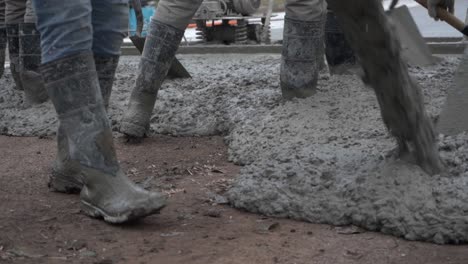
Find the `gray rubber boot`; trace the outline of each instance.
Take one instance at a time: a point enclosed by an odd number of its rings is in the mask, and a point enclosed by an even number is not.
[[[113,144],[112,134],[100,90],[93,55],[89,53],[82,53],[44,64],[41,71],[50,97],[58,114],[59,124],[59,133],[63,132],[59,146],[66,146],[65,152],[68,152],[67,168],[74,168],[78,175],[77,181],[81,181],[83,185],[81,192],[81,203],[83,212],[89,216],[101,218],[110,223],[122,223],[157,213],[166,205],[166,198],[162,194],[143,190],[131,182],[121,170],[118,162]]]
[[[324,54],[324,34],[325,16],[320,21],[301,21],[285,17],[284,24],[282,55],[280,73],[280,83],[282,91],[282,95],[284,99],[299,98],[305,98],[315,94],[318,78],[318,73]]]
[[[15,89],[20,90],[24,90],[21,81],[20,74],[19,69],[20,71],[19,58],[19,24],[6,24],[7,33],[7,37],[9,54],[10,64],[10,70],[16,85]]]
[[[119,56],[106,56],[94,55],[95,64],[102,96],[104,101],[105,108],[107,109],[109,104],[114,79],[116,70],[119,60]]]
[[[152,19],[148,32],[144,50],[141,59],[139,67],[139,72],[136,83],[136,87],[133,90],[130,98],[128,110],[124,115],[120,127],[120,132],[130,137],[140,138],[145,136],[149,127],[149,123],[156,100],[158,91],[162,84],[166,76],[174,58],[184,33],[184,31]]]
[[[57,133],[57,146],[58,148],[57,157],[53,164],[52,171],[51,175],[49,177],[48,186],[50,191],[57,192],[72,194],[80,193],[82,189],[83,185],[83,180],[80,174],[80,166],[76,166],[76,165],[71,159],[70,155],[70,151],[67,139],[63,126],[59,126]]]
[[[25,96],[25,103],[29,105],[39,104],[48,100],[48,96],[40,72],[39,67],[41,63],[41,58],[40,35],[34,23],[23,23],[19,25],[19,51],[20,77]]]
[[[48,186],[51,191],[73,194],[78,193],[82,190],[83,183],[79,176],[79,168],[75,168],[70,161],[69,149],[66,140],[65,134],[62,127],[59,127],[57,134],[58,148],[58,154],[52,170],[52,173],[49,178]],[[94,55],[94,57],[99,84],[104,103],[106,110],[108,107],[116,69],[119,61],[119,56],[98,56]]]
[[[4,72],[5,59],[6,53],[7,39],[7,35],[6,28],[4,27],[2,28],[0,28],[0,78],[3,76]]]

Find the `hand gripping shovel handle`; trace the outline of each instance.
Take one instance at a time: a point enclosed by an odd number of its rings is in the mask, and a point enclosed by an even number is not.
[[[468,26],[456,17],[450,13],[448,11],[441,8],[437,8],[437,15],[440,19],[444,21],[462,33],[466,36],[468,36]],[[417,2],[421,5],[427,9],[427,0],[414,0]]]

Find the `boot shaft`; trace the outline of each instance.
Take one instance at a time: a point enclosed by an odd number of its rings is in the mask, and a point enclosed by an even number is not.
[[[20,66],[22,70],[39,71],[39,67],[41,63],[41,57],[40,36],[39,32],[36,27],[35,23],[23,23],[19,25],[19,56]]]
[[[280,82],[282,93],[284,99],[290,99],[295,97],[302,98],[309,97],[315,93],[318,80],[318,73],[324,57],[324,37],[325,15],[319,21],[304,21],[293,19],[286,17],[284,25],[282,55],[280,73]]]
[[[16,85],[15,89],[19,90],[23,90],[23,87],[19,73],[20,69],[19,62],[19,24],[6,24],[7,37],[8,47],[10,62],[10,70]]]
[[[139,67],[140,69],[135,90],[140,88],[149,93],[156,94],[165,78],[168,72],[174,58],[183,36],[184,31],[166,24],[152,19],[149,28],[145,45]],[[147,80],[151,80],[148,84]]]
[[[0,78],[2,77],[4,72],[4,68],[6,52],[7,37],[6,28],[4,27],[2,28],[0,28]]]
[[[12,56],[18,56],[19,52],[19,24],[6,24],[7,37],[8,45],[8,49],[11,57]]]
[[[316,21],[304,21],[292,19],[286,17],[284,20],[283,45],[282,55],[285,60],[298,61],[305,61],[314,62],[323,55],[324,40],[325,16],[321,19]]]
[[[78,166],[83,166],[106,172],[111,175],[115,175],[119,169],[119,166],[113,144],[112,134],[107,116],[105,111],[95,68],[95,64],[92,53],[88,52],[71,56],[44,64],[41,68],[42,75],[50,98],[53,103],[59,118],[61,131],[66,135],[66,143],[69,150],[70,160]]]
[[[102,97],[98,88],[99,87],[95,65],[92,53],[81,53],[41,65],[41,72],[49,95],[54,105],[59,116],[64,115],[84,107],[98,106],[103,104]]]
[[[7,31],[6,27],[2,27],[1,29],[0,27],[0,50],[5,50],[7,46]]]
[[[106,110],[108,107],[110,98],[116,70],[118,65],[119,60],[119,56],[106,56],[94,55],[95,65],[98,77],[99,83],[100,88],[104,103]]]
[[[130,98],[128,110],[125,114],[121,122],[120,131],[128,136],[132,137],[141,138],[146,134],[149,127],[150,118],[155,104],[158,92],[171,66],[184,33],[182,30],[152,19],[150,24],[146,41],[139,67],[139,71],[135,87],[133,90]]]

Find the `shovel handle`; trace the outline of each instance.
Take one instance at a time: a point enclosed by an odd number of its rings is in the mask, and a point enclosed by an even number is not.
[[[466,36],[468,36],[468,26],[463,22],[452,14],[445,10],[439,7],[437,9],[437,17],[444,21],[451,26],[462,33]],[[427,0],[414,0],[418,3],[427,9],[428,8],[427,4]]]

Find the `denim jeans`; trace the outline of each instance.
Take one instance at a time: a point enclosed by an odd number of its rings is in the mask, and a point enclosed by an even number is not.
[[[104,56],[116,56],[120,55],[120,50],[123,40],[127,33],[128,29],[128,0],[32,0],[34,9],[37,17],[37,27],[41,35],[42,63],[46,63],[79,53],[92,51],[95,55]]]

